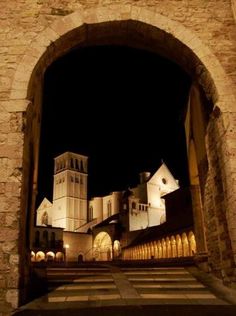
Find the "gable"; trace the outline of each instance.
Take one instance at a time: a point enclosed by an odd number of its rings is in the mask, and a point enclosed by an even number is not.
[[[148,185],[152,185],[157,186],[159,187],[160,195],[161,196],[174,191],[178,189],[179,187],[178,181],[174,178],[172,174],[164,162],[161,166],[151,178],[148,182]]]
[[[45,197],[39,206],[37,210],[37,212],[43,209],[49,208],[52,207],[52,203]]]

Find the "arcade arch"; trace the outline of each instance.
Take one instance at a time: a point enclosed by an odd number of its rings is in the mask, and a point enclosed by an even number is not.
[[[96,261],[108,261],[112,260],[113,256],[113,251],[112,242],[111,238],[107,232],[99,232],[101,233],[97,234],[94,240],[93,245],[93,257],[94,257]]]
[[[186,257],[192,257],[196,255],[196,244],[194,232],[190,231],[188,232],[183,232],[180,234],[163,237],[162,239],[155,240],[151,242],[145,243],[138,246],[126,248],[122,253],[123,259],[128,260],[133,260],[140,259],[138,260],[161,259],[175,258]]]
[[[38,262],[45,261],[45,253],[42,251],[38,251],[35,256],[35,261]]]
[[[119,240],[115,240],[113,244],[113,249],[114,257],[115,259],[120,257],[121,253],[121,249],[120,242]]]

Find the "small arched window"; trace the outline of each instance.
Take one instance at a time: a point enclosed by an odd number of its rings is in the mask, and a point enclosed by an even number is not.
[[[88,210],[88,221],[92,221],[93,219],[93,208],[91,205]]]
[[[112,214],[111,213],[111,201],[109,200],[107,204],[107,210],[108,216],[109,218]]]
[[[48,225],[48,213],[45,211],[42,216],[41,220],[41,224],[44,225]]]
[[[75,167],[78,171],[79,169],[79,163],[77,158],[75,161]]]
[[[132,202],[132,209],[136,209],[136,203],[134,202]]]
[[[83,163],[82,159],[80,163],[80,168],[83,173],[84,170]]]
[[[73,158],[71,158],[70,163],[71,168],[74,168],[74,163]]]

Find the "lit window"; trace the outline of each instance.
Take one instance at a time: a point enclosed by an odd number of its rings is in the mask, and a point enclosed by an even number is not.
[[[107,209],[108,217],[112,216],[111,215],[111,201],[109,200],[107,204]]]
[[[90,206],[88,212],[88,221],[92,221],[93,217],[93,208],[94,207]]]

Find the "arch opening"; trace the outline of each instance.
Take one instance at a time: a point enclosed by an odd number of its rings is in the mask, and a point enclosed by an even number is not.
[[[170,35],[165,29],[152,24],[151,19],[149,25],[145,18],[141,23],[138,19],[142,20],[142,13],[136,21],[118,21],[106,22],[101,25],[93,23],[86,25],[74,26],[73,30],[68,28],[64,33],[55,40],[53,45],[49,45],[45,52],[40,46],[40,58],[37,57],[37,65],[33,62],[31,79],[27,83],[28,90],[24,97],[31,102],[27,111],[26,147],[25,152],[31,152],[30,160],[27,156],[24,162],[25,182],[22,194],[25,196],[30,196],[22,207],[29,210],[31,214],[28,224],[32,228],[34,220],[32,215],[35,208],[38,173],[39,139],[41,115],[41,107],[42,101],[41,96],[43,75],[48,66],[55,60],[76,46],[78,46],[78,37],[82,40],[79,45],[83,46],[85,42],[89,45],[113,44],[126,45],[132,44],[133,47],[140,48],[157,53],[170,59],[177,62],[195,80],[202,86],[206,96],[215,105],[216,101],[221,102],[221,94],[222,90],[218,81],[213,79],[215,74],[210,62],[211,56],[209,52],[209,60],[202,58],[203,62],[199,60],[202,56],[200,51],[191,48],[191,43],[181,43],[181,37]],[[225,80],[225,76],[217,62],[214,65]],[[200,181],[200,185],[204,187],[204,182],[209,180],[203,177]],[[177,252],[181,247],[177,241]],[[228,219],[229,227],[232,228],[232,224]],[[30,51],[26,53],[26,57],[30,55]],[[18,84],[13,82],[13,88]],[[182,249],[186,253],[186,246]],[[162,44],[165,39],[165,48]],[[226,182],[229,180],[223,175]],[[209,137],[205,137],[209,143]],[[222,171],[227,173],[227,169]],[[208,131],[205,133],[214,133]],[[209,173],[207,169],[205,174]],[[146,250],[143,250],[146,256]],[[124,31],[123,25],[126,26]],[[25,207],[28,202],[29,206]],[[197,157],[199,165],[199,157]],[[102,32],[99,32],[99,27]],[[111,19],[107,17],[107,20]]]
[[[94,257],[96,261],[111,261],[113,257],[112,245],[112,241],[111,238],[108,233],[104,232],[100,232],[95,238],[93,244],[93,257]]]

